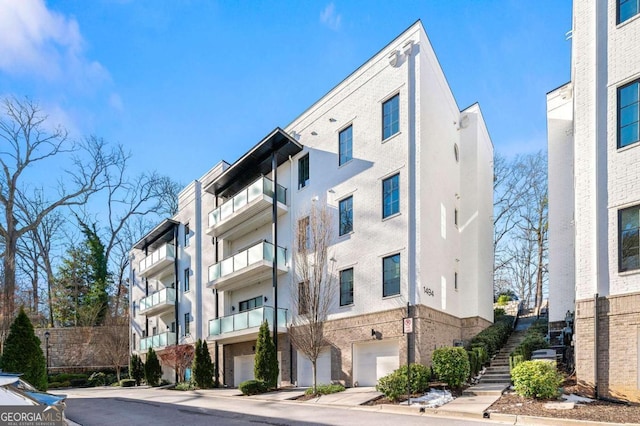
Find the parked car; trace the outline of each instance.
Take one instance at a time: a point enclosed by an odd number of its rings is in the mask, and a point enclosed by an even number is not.
[[[66,407],[66,395],[56,395],[38,390],[29,383],[20,378],[20,374],[16,374],[0,372],[0,406],[27,406],[44,405],[54,407],[61,413],[64,420],[64,410]]]

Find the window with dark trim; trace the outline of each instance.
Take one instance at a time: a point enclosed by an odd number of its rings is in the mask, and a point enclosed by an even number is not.
[[[297,239],[297,247],[299,252],[310,249],[310,222],[309,215],[305,217],[298,220]]]
[[[640,0],[617,0],[617,23],[619,24],[637,15],[640,11]]]
[[[353,268],[351,268],[340,271],[340,306],[350,305],[354,303],[353,284]]]
[[[184,328],[183,332],[184,332],[183,336],[186,336],[190,334],[190,315],[189,313],[185,313],[184,316]]]
[[[382,181],[382,194],[383,206],[382,217],[385,218],[397,213],[399,213],[399,173]]]
[[[339,165],[342,165],[352,160],[352,125],[343,130],[339,134]]]
[[[383,297],[385,297],[400,294],[400,254],[397,254],[383,258]]]
[[[458,290],[458,274],[456,271],[454,274],[454,289],[457,290]]]
[[[190,228],[189,223],[186,223],[184,227],[184,247],[188,247],[189,246],[190,236]]]
[[[137,345],[136,341],[137,341],[136,337],[136,333],[132,333],[132,350],[136,351],[135,350],[137,349]]]
[[[617,133],[618,149],[640,141],[640,80],[638,80],[618,88],[618,102]]]
[[[340,236],[344,235],[353,231],[353,197],[351,196],[344,199],[339,202],[339,234]]]
[[[309,289],[308,282],[300,282],[298,285],[298,314],[303,315],[308,314],[308,298],[309,294],[308,293]]]
[[[454,224],[457,228],[458,224],[458,210],[456,209],[454,209]]]
[[[188,268],[187,267],[184,271],[183,286],[183,290],[185,293],[190,291],[190,281],[189,283],[190,269]]]
[[[310,174],[310,167],[309,154],[307,154],[298,160],[298,189],[300,189],[307,186],[309,182]]]
[[[242,312],[254,309],[263,305],[263,295],[246,300],[239,303],[239,311]]]
[[[383,123],[382,134],[382,139],[384,140],[399,132],[399,96],[398,94],[383,103],[382,108]]]
[[[640,269],[640,205],[618,211],[618,220],[619,258],[619,271],[621,272]]]

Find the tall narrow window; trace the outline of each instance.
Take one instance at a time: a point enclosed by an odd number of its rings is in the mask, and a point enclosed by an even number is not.
[[[187,293],[190,289],[189,277],[190,273],[190,269],[188,268],[187,267],[184,271],[183,287],[183,291]]]
[[[339,227],[339,235],[344,235],[353,231],[353,197],[351,196],[345,199],[344,199],[339,202],[339,216],[340,220]]]
[[[339,133],[339,165],[342,165],[348,162],[352,159],[352,126],[350,126]]]
[[[383,297],[400,294],[400,254],[396,254],[394,255],[383,258]]]
[[[618,149],[639,141],[640,139],[640,110],[639,106],[640,98],[639,94],[640,90],[640,81],[635,81],[618,89]]]
[[[457,228],[458,224],[458,210],[456,209],[454,209],[454,224]]]
[[[309,217],[307,216],[298,221],[297,238],[297,248],[299,252],[310,249],[310,224]]]
[[[308,289],[308,282],[300,282],[298,285],[298,314],[303,315],[308,313],[309,296]]]
[[[350,305],[354,303],[353,286],[353,268],[349,268],[340,272],[340,306]]]
[[[136,338],[136,333],[132,333],[132,350],[136,351],[135,350],[137,349]]]
[[[182,335],[186,336],[190,334],[190,315],[189,313],[185,313],[184,316],[184,334]]]
[[[306,154],[305,156],[299,159],[298,164],[298,188],[300,189],[308,185],[309,181],[310,173],[310,169],[309,154]]]
[[[640,12],[640,0],[617,0],[617,17],[618,15],[617,24],[621,23],[631,18],[636,15]]]
[[[640,206],[635,206],[620,211],[618,220],[619,224],[618,239],[619,237],[619,272],[640,269]]]
[[[395,134],[399,132],[399,95],[395,95],[395,96],[383,103],[382,113],[383,115],[383,127],[382,131],[383,135],[382,139],[384,140]]]
[[[190,228],[189,223],[186,223],[184,227],[184,247],[188,247],[189,246],[190,238]]]
[[[454,289],[457,290],[458,290],[458,274],[456,271],[454,274]]]
[[[399,213],[399,174],[397,174],[384,180],[383,179],[382,188],[383,212],[382,213],[383,219],[394,214]]]

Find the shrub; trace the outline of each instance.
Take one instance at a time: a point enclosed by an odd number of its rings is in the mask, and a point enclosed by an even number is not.
[[[480,365],[478,358],[477,352],[473,351],[467,351],[468,358],[469,362],[470,370],[469,378],[477,376],[478,373],[480,369],[479,365]]]
[[[84,373],[59,373],[57,374],[53,374],[49,376],[49,381],[52,382],[59,382],[70,381],[74,379],[84,379],[85,381],[88,379],[89,375]]]
[[[498,349],[502,347],[510,335],[512,330],[513,318],[512,316],[504,315],[497,320],[494,324],[479,333],[470,340],[470,347],[482,345],[485,347],[488,357],[491,357]]]
[[[144,366],[145,379],[148,385],[153,386],[158,386],[159,383],[162,376],[162,369],[158,358],[154,350],[151,348],[148,350],[146,362]]]
[[[397,400],[399,396],[407,394],[407,374],[408,370],[405,364],[398,369],[388,375],[381,378],[376,386],[376,390],[382,393],[388,398],[393,401]],[[411,393],[421,393],[428,389],[431,376],[430,368],[420,364],[411,364]]]
[[[141,358],[136,354],[132,354],[130,358],[130,365],[129,370],[130,378],[134,380],[136,386],[139,386],[144,378],[145,373],[144,364]]]
[[[486,349],[486,346],[482,345],[483,346],[476,346],[472,347],[472,350],[476,353],[478,361],[480,371],[481,367],[489,362],[489,356]]]
[[[501,317],[505,316],[506,314],[505,310],[502,308],[494,308],[494,322],[498,321]]]
[[[459,347],[444,347],[436,349],[433,353],[432,358],[433,367],[435,372],[438,377],[452,388],[459,388],[469,376],[470,370],[469,360],[466,349]]]
[[[544,349],[549,347],[549,343],[544,339],[548,331],[548,324],[545,319],[541,321],[538,321],[529,327],[522,342],[518,345],[510,355],[521,355],[523,360],[530,360],[533,352],[540,349]],[[518,362],[520,358],[514,358],[514,362]]]
[[[268,387],[266,383],[261,380],[246,380],[248,381],[241,382],[239,386],[239,390],[245,395],[254,395],[263,393],[268,391]]]
[[[15,373],[23,373],[22,378],[30,383],[39,390],[46,390],[48,381],[47,374],[46,361],[42,350],[40,346],[40,340],[35,334],[32,324],[22,307],[18,315],[11,325],[9,333],[4,343],[3,352],[0,362],[0,368],[2,371]]]
[[[132,387],[136,385],[136,383],[135,379],[121,379],[119,383],[120,386],[123,387]]]
[[[344,391],[345,387],[341,384],[330,384],[326,385],[316,385],[316,394],[320,395],[324,395],[336,393]],[[309,388],[305,391],[305,395],[313,395],[313,388]]]
[[[50,389],[59,388],[63,388],[70,387],[70,382],[68,381],[64,381],[62,382],[50,382],[48,388]]]
[[[193,390],[197,389],[195,383],[191,380],[183,382],[181,382],[177,384],[176,383],[175,390],[185,391],[189,390]]]
[[[70,380],[70,386],[73,387],[83,387],[87,385],[88,384],[88,380],[85,378],[75,378]]]
[[[106,385],[106,377],[105,373],[101,372],[93,372],[87,381],[89,385],[94,387],[98,386],[102,386]]]
[[[514,353],[512,353],[511,352],[509,360],[510,368],[512,371],[516,366],[524,361],[524,359],[523,355]]]
[[[270,332],[268,322],[264,321],[260,327],[256,344],[255,355],[254,376],[256,380],[260,380],[264,382],[268,389],[276,388],[279,369],[276,351]]]
[[[193,379],[199,388],[204,389],[212,388],[214,384],[213,377],[215,370],[209,352],[207,342],[200,339],[196,343],[193,364]]]
[[[562,376],[558,373],[554,364],[548,361],[537,360],[533,361],[526,361],[519,363],[511,372],[512,380],[514,384],[514,389],[517,394],[524,397],[546,399],[551,398],[558,395],[558,389],[562,381]]]
[[[497,303],[499,306],[504,306],[508,304],[511,300],[511,297],[505,294],[501,294],[498,298]]]

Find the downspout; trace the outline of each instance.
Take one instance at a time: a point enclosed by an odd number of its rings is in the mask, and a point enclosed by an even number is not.
[[[272,154],[272,169],[273,191],[274,191],[272,207],[272,239],[274,247],[273,256],[274,256],[272,264],[272,279],[274,295],[273,330],[273,340],[276,351],[276,356],[277,358],[278,346],[277,323],[278,297],[277,272],[278,245],[277,222],[277,173],[277,155],[275,151]]]
[[[599,388],[598,357],[598,346],[599,342],[598,335],[598,299],[599,295],[597,292],[594,296],[594,390],[596,399],[600,398],[599,397]]]
[[[178,236],[179,226],[175,224],[173,228],[174,252],[174,281],[176,284],[176,295],[174,304],[175,306],[175,318],[176,324],[179,324],[178,320],[179,316],[179,293],[178,270],[179,254],[178,243],[179,241]],[[179,332],[175,335],[175,344],[178,345],[179,343]],[[178,372],[179,371],[175,370],[175,383],[178,383]]]
[[[219,387],[220,383],[219,375],[220,369],[219,360],[219,349],[218,340],[216,339],[214,343],[214,352],[215,374],[214,381],[215,387]],[[218,319],[219,317],[219,296],[218,292],[217,287],[214,287],[213,292],[214,292],[215,318]],[[219,242],[217,237],[213,237],[214,249],[214,264],[217,264],[219,261]],[[217,193],[214,196],[214,208],[217,209],[219,203]]]

